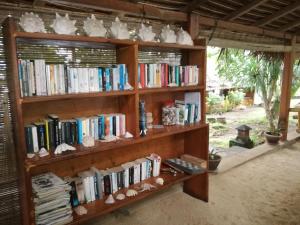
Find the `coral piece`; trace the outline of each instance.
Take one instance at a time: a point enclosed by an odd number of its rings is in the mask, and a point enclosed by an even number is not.
[[[93,137],[89,136],[85,136],[82,141],[83,146],[86,147],[93,147],[95,145],[95,141]]]
[[[156,179],[155,182],[160,185],[163,185],[164,183],[164,179],[159,177],[159,178]]]
[[[129,132],[127,130],[124,136],[124,138],[133,138],[133,135]]]
[[[165,26],[162,29],[160,36],[161,41],[165,43],[176,43],[176,36],[174,30],[171,29],[169,25]]]
[[[27,12],[21,16],[20,21],[19,23],[23,30],[27,32],[45,32],[45,28],[43,20],[36,14],[32,13],[27,13]]]
[[[57,154],[61,154],[61,153],[69,150],[73,151],[77,149],[76,148],[65,143],[58,145],[56,148],[54,153]]]
[[[115,202],[115,201],[112,194],[111,193],[105,201],[106,204],[114,204]]]
[[[63,17],[56,13],[56,20],[55,18],[51,26],[57,34],[68,34],[66,35],[74,34],[77,29],[75,26],[76,20],[71,20],[69,19],[69,15],[67,14]]]
[[[191,37],[188,32],[187,32],[181,28],[177,33],[176,42],[176,43],[180,44],[189,45],[193,45],[193,41]]]
[[[139,190],[139,192],[148,191],[154,188],[157,188],[155,186],[148,183],[143,183],[141,186],[141,190]]]
[[[154,41],[154,38],[156,34],[152,31],[152,26],[148,26],[148,27],[146,26],[142,23],[138,33],[139,38],[143,41]]]
[[[127,24],[126,23],[122,23],[117,16],[115,19],[115,22],[112,22],[112,24],[110,28],[111,32],[113,37],[119,39],[129,39],[129,32],[127,28]]]
[[[128,189],[126,193],[127,198],[128,197],[132,197],[137,195],[138,193],[136,190],[132,189]]]
[[[81,206],[76,206],[78,207],[74,208],[74,212],[75,211],[77,215],[81,216],[82,215],[87,214],[87,209],[85,207]]]
[[[103,20],[97,20],[94,14],[93,13],[89,19],[89,17],[84,21],[84,25],[83,28],[85,32],[88,36],[101,37],[105,37],[107,32],[107,31],[103,24]]]
[[[108,135],[104,137],[104,140],[99,140],[102,142],[110,142],[119,140],[120,138],[116,136],[112,135]]]
[[[39,152],[39,156],[42,157],[49,155],[49,153],[45,148],[41,148]]]
[[[116,198],[117,200],[121,200],[120,201],[125,199],[125,195],[121,193],[117,195]]]

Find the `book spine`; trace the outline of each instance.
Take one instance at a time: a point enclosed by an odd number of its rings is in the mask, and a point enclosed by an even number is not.
[[[38,153],[39,152],[38,139],[37,133],[37,129],[34,125],[32,128],[33,147],[35,153]]]
[[[37,129],[38,142],[39,150],[42,148],[46,148],[45,132],[45,125],[43,124],[38,124],[40,125],[36,125]]]
[[[82,120],[83,119],[80,118],[76,119],[77,123],[77,134],[78,132],[77,136],[78,138],[77,140],[78,144],[82,144],[83,138],[83,133]]]
[[[26,145],[27,153],[32,154],[34,153],[33,139],[32,132],[32,126],[25,126],[25,137]]]
[[[49,152],[50,148],[50,140],[49,129],[49,125],[48,120],[46,120],[44,121],[45,125],[45,134],[46,144],[46,148]]]

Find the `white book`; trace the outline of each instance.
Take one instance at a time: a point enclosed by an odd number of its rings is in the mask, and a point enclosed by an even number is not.
[[[116,121],[116,136],[120,136],[120,115],[118,114],[115,115]]]
[[[185,93],[185,95],[184,100],[185,104],[194,104],[198,105],[198,109],[196,122],[199,122],[201,119],[201,93],[199,92],[189,92]],[[185,119],[186,120],[187,118],[187,114]]]
[[[115,91],[119,90],[120,80],[120,71],[118,67],[117,68],[113,68],[112,70],[113,74],[113,90]]]
[[[73,80],[74,84],[73,87],[74,87],[73,89],[73,93],[79,93],[79,83],[78,72],[78,68],[72,68]]]
[[[72,92],[73,86],[73,82],[74,84],[73,79],[73,75],[71,73],[71,68],[67,67],[66,70],[68,82],[67,87],[67,93],[72,93],[73,91]]]
[[[41,68],[40,69],[42,80],[42,95],[46,96],[47,94],[47,80],[46,71],[46,67],[45,60],[40,60],[40,64]]]
[[[88,174],[90,174],[89,178],[90,184],[91,201],[95,201],[96,200],[95,195],[95,185],[94,181],[95,183],[94,178],[94,174],[90,173]]]
[[[91,191],[89,175],[88,171],[85,171],[78,173],[78,175],[82,180],[83,184],[84,194],[85,200],[87,203],[92,201]]]
[[[89,92],[89,77],[88,68],[82,68],[83,78],[84,86],[83,84],[84,90],[84,91],[82,92],[87,93]]]
[[[35,126],[32,127],[32,132],[33,146],[34,153],[38,153],[39,151],[38,143],[37,132],[37,127]]]
[[[47,91],[47,95],[51,95],[51,76],[50,69],[50,65],[46,65],[46,79],[47,83],[46,81]]]
[[[29,69],[30,75],[29,73],[30,80],[29,91],[29,95],[32,96],[34,92],[35,93],[36,92],[35,83],[35,76],[34,63],[30,61],[30,65],[29,63],[30,67]]]
[[[136,184],[140,182],[141,181],[140,178],[140,163],[135,163],[134,166],[134,184]]]
[[[41,95],[41,75],[39,69],[40,71],[39,65],[39,63],[40,65],[39,60],[34,60],[35,77],[36,91],[36,95],[39,96]],[[27,69],[26,73],[28,71]]]

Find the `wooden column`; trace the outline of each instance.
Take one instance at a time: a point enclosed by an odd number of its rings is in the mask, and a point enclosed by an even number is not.
[[[284,64],[282,80],[281,88],[280,105],[279,120],[278,125],[279,127],[282,131],[282,141],[286,141],[287,139],[288,125],[289,113],[291,94],[291,89],[293,74],[293,69],[295,57],[295,52],[293,47],[295,44],[295,39],[293,39],[292,42],[292,50],[293,51],[284,53]]]
[[[191,36],[191,37],[194,41],[196,39],[199,32],[199,16],[195,14],[191,13],[189,16],[188,31]]]

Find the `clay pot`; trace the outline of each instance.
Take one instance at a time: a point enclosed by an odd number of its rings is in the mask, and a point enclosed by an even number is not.
[[[282,134],[275,134],[271,132],[265,132],[264,134],[266,139],[269,144],[274,144],[272,145],[278,144],[279,141],[282,136]]]
[[[222,158],[220,155],[216,155],[215,154],[214,159],[209,159],[208,162],[208,168],[211,172],[212,171],[216,170]]]

